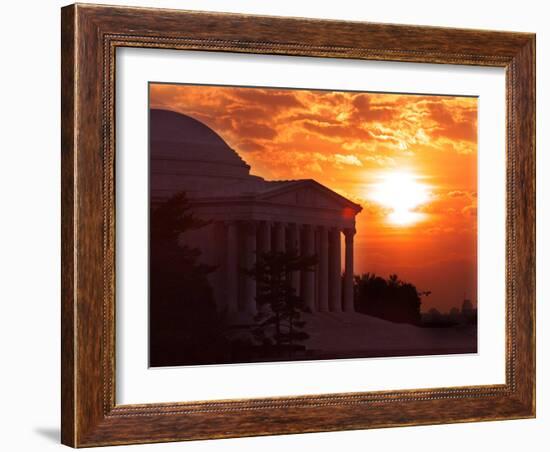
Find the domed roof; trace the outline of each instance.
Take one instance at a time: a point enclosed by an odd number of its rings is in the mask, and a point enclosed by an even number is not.
[[[249,167],[234,150],[230,148],[218,134],[201,122],[189,116],[167,110],[150,109],[150,127],[151,159],[160,158],[179,161],[191,161],[215,163],[219,165],[234,165],[246,169],[247,175]]]
[[[162,199],[183,191],[190,197],[207,196],[222,188],[226,189],[258,179],[250,174],[250,166],[245,163],[235,151],[228,146],[220,136],[207,126],[194,118],[168,110],[150,109],[150,172],[151,192],[153,199]]]

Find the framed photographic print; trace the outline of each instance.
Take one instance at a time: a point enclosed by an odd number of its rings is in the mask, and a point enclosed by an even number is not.
[[[62,12],[62,443],[76,447],[522,418],[535,416],[535,112],[535,38],[533,34],[85,5],[63,7]]]

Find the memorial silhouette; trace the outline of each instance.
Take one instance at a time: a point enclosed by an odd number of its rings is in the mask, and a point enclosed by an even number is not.
[[[245,320],[257,313],[255,280],[240,274],[239,268],[253,268],[257,253],[293,249],[308,255],[317,254],[319,262],[313,272],[294,271],[291,276],[296,292],[300,294],[312,312],[353,312],[353,237],[355,233],[355,216],[362,210],[360,206],[313,180],[269,180],[250,174],[251,167],[212,130],[202,123],[188,116],[165,110],[152,109],[150,113],[151,201],[153,206],[178,193],[185,193],[195,216],[210,221],[205,227],[189,231],[183,239],[190,243],[201,244],[201,261],[218,269],[210,277],[217,307]],[[341,263],[343,252],[345,264],[343,269]],[[345,237],[344,248],[341,237]]]

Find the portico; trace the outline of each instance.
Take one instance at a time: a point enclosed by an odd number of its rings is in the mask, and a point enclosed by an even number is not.
[[[284,234],[289,238],[276,247],[271,247],[273,240],[266,238],[270,235],[271,223],[266,221],[248,222],[235,221],[225,225],[227,237],[226,246],[226,260],[227,276],[226,299],[217,300],[220,309],[226,308],[231,311],[240,311],[252,314],[256,313],[255,290],[255,281],[251,278],[245,278],[242,293],[241,302],[236,302],[239,298],[239,286],[233,282],[238,280],[237,270],[239,261],[244,261],[246,268],[253,268],[258,250],[262,252],[294,250],[305,255],[318,255],[319,262],[314,272],[293,272],[290,276],[296,292],[304,299],[312,312],[353,312],[353,230],[319,225],[288,223],[277,223],[273,229],[280,239]],[[239,251],[235,244],[236,240],[234,236],[240,233],[244,238],[243,258],[239,258]],[[342,236],[346,237],[345,244],[345,258],[344,265],[341,264],[341,242]],[[342,291],[342,274],[344,282]],[[289,239],[295,235],[295,240]]]
[[[213,222],[207,227],[196,231],[188,237],[194,244],[209,243],[207,247],[202,248],[204,262],[216,267],[213,277],[213,285],[223,286],[216,297],[218,308],[223,311],[253,315],[257,312],[255,280],[241,270],[253,268],[259,253],[293,251],[302,255],[317,255],[318,263],[313,271],[295,271],[290,276],[293,286],[312,312],[354,312],[353,293],[355,216],[360,207],[312,180],[288,181],[275,190],[269,190],[250,199],[207,198],[192,200],[193,209],[197,215]]]

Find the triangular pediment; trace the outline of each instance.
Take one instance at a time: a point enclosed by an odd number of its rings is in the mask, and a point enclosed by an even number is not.
[[[291,206],[327,209],[336,210],[347,208],[351,209],[357,213],[361,211],[362,207],[337,193],[325,186],[313,180],[307,179],[308,180],[291,181],[283,183],[279,183],[275,182],[273,188],[270,188],[257,195],[256,199],[271,202],[269,203],[282,204]]]

